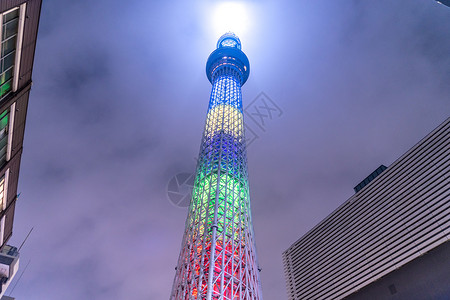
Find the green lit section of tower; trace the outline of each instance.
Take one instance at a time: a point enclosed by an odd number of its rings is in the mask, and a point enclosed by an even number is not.
[[[249,77],[249,60],[241,50],[240,38],[230,32],[219,38],[216,50],[212,52],[207,62],[206,70],[208,78],[213,85],[201,144],[192,197],[189,209],[179,258],[170,299],[174,300],[185,299],[224,299],[262,299],[256,250],[251,216],[242,103],[241,87]]]

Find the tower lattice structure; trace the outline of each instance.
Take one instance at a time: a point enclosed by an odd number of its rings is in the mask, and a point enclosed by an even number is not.
[[[218,299],[222,300],[235,299],[258,300],[262,298],[250,204],[241,87],[249,77],[249,62],[247,57],[241,50],[241,43],[238,37],[230,32],[218,39],[217,49],[209,56],[206,67],[207,76],[212,85],[212,90],[197,164],[196,175],[179,258],[170,299],[174,300],[185,299]]]

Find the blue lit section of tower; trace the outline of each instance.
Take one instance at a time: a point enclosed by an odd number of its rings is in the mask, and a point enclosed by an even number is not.
[[[219,299],[223,300],[240,299],[262,299],[254,235],[251,217],[245,140],[241,88],[249,76],[249,60],[241,50],[240,38],[230,32],[218,39],[217,48],[209,57],[206,68],[207,77],[212,84],[212,89],[197,166],[192,198],[189,208],[182,244],[170,300],[191,299]]]

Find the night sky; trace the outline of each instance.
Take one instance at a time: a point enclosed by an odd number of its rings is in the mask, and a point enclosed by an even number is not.
[[[85,299],[168,299],[178,258],[187,210],[170,203],[167,194],[167,183],[176,174],[194,171],[211,88],[205,74],[206,61],[222,32],[217,32],[212,20],[219,1],[190,1],[44,0],[42,9],[22,160],[13,236],[9,243],[18,246],[33,226],[33,232],[21,251],[21,268],[6,295],[10,293],[28,262],[28,267],[11,294],[18,299],[76,300]],[[256,137],[247,149],[252,210],[264,297],[268,300],[286,299],[281,253],[353,194],[353,187],[379,166],[391,164],[450,115],[450,9],[431,0],[383,0],[373,1],[292,0],[243,2],[248,14],[245,30],[238,34],[251,65],[250,78],[242,88],[247,126]],[[279,110],[260,127],[249,117],[262,91]]]

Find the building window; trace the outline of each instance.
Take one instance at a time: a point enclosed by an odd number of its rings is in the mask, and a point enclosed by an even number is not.
[[[6,162],[7,158],[8,133],[9,119],[9,109],[3,112],[0,116],[0,168]]]
[[[9,168],[5,173],[0,179],[0,211],[2,211],[6,210],[7,198],[7,188],[9,173]],[[0,246],[3,245],[4,241],[4,231],[5,225],[6,215],[2,215],[4,216],[0,219]]]
[[[19,20],[20,10],[21,9],[17,8],[12,10],[1,15],[1,20],[2,28],[0,32],[1,40],[1,46],[0,79],[0,99],[2,99],[8,95],[12,91],[13,85],[13,81],[14,67],[16,59],[16,53],[17,41],[19,25]]]
[[[5,199],[5,188],[4,190],[5,184],[5,176],[2,176],[0,180],[0,209],[3,210]]]

